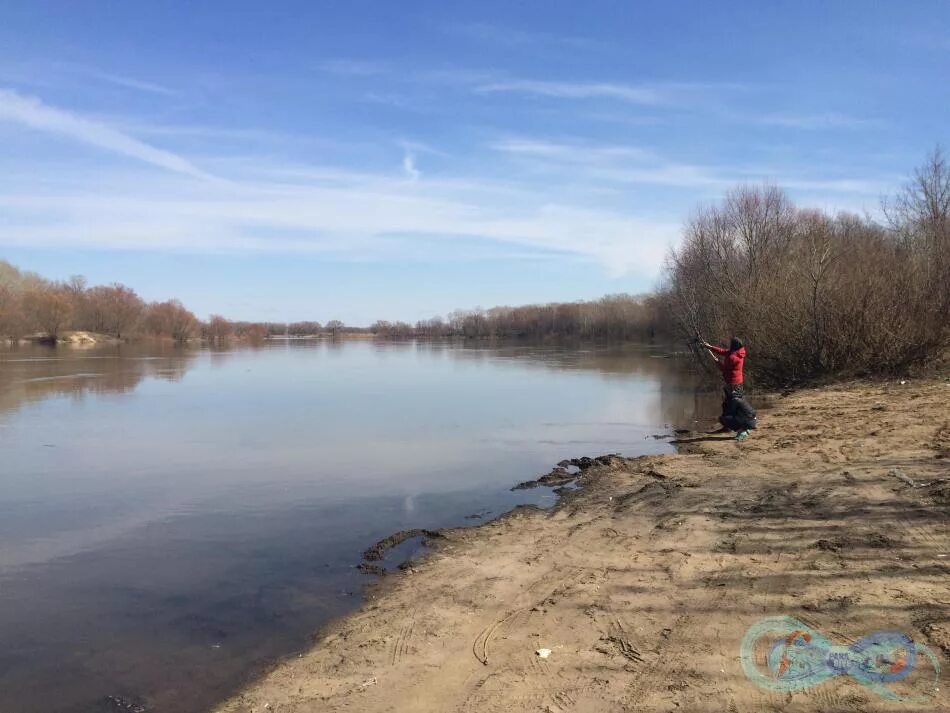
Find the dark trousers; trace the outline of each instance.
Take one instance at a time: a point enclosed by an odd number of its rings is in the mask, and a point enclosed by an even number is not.
[[[733,385],[725,385],[723,389],[724,397],[723,406],[732,398],[735,397],[744,398],[744,388],[743,384],[735,384]]]
[[[730,421],[728,418],[731,410],[730,401],[735,398],[744,399],[744,388],[743,384],[728,384],[723,387],[723,392],[722,413],[718,421],[724,426],[730,429]]]

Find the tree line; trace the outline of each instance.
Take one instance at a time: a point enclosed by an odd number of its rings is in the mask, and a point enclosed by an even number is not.
[[[118,339],[125,339],[134,335],[149,334],[184,341],[198,334],[201,328],[201,322],[177,300],[147,304],[130,288],[119,283],[89,287],[84,278],[76,276],[66,281],[51,281],[31,272],[20,271],[8,262],[0,260],[0,337],[16,341],[29,335],[55,342],[65,331],[80,330],[110,335]]]
[[[118,283],[89,287],[85,278],[77,275],[65,281],[48,280],[35,273],[21,270],[0,259],[0,340],[17,342],[24,338],[33,338],[40,341],[57,342],[66,332],[79,331],[109,336],[121,340],[145,337],[165,338],[181,343],[194,339],[219,342],[235,339],[258,341],[279,335],[286,336],[336,335],[347,329],[340,320],[332,320],[323,325],[318,322],[272,323],[229,320],[215,313],[203,321],[176,299],[147,303],[131,287]]]
[[[214,313],[204,322],[177,300],[147,303],[131,288],[120,283],[89,287],[84,277],[75,276],[66,281],[49,280],[0,260],[0,340],[18,341],[27,337],[55,343],[65,332],[80,331],[106,335],[123,340],[142,337],[167,338],[181,343],[198,338],[215,344],[233,339],[259,341],[270,338],[324,335],[365,334],[383,338],[426,338],[449,337],[482,338],[539,338],[554,337],[617,340],[651,337],[664,328],[656,296],[610,295],[594,301],[463,310],[415,323],[378,321],[367,328],[346,326],[341,320],[292,322],[288,323],[233,321]]]
[[[415,323],[378,321],[369,328],[373,334],[392,338],[415,337],[517,338],[545,338],[554,337],[571,339],[614,340],[618,341],[653,337],[664,328],[659,302],[655,295],[615,294],[593,301],[583,301],[454,311],[445,318],[435,317]]]

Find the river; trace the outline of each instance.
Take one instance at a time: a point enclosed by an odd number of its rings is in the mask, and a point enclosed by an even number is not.
[[[539,475],[564,458],[615,452],[631,455],[667,452],[670,426],[716,415],[683,361],[654,346],[582,347],[406,342],[298,340],[216,349],[141,344],[86,349],[25,347],[0,351],[0,712],[83,713],[142,709],[162,713],[199,713],[271,661],[307,646],[317,627],[357,606],[367,576],[354,569],[364,548],[395,530],[476,524],[523,503],[551,505],[556,497],[546,489],[511,492],[511,485]]]

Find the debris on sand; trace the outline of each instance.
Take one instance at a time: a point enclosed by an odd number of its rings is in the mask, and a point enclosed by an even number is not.
[[[361,562],[357,567],[360,572],[381,576],[385,575],[387,573],[384,567],[375,563],[365,562]]]
[[[932,622],[927,624],[922,627],[923,631],[932,644],[943,650],[944,654],[950,657],[950,620],[946,620],[941,622]]]
[[[822,550],[836,552],[847,549],[865,548],[874,549],[891,549],[901,546],[897,541],[881,533],[872,532],[863,537],[855,536],[850,537],[844,536],[818,539],[812,547]]]
[[[901,471],[900,469],[894,468],[887,474],[900,480],[911,487],[916,487],[915,481]]]
[[[536,479],[522,482],[510,489],[513,491],[529,489],[542,486],[549,487],[557,487],[567,485],[574,482],[587,470],[596,466],[606,466],[614,468],[622,467],[627,461],[618,454],[606,454],[594,458],[584,457],[561,461],[558,465],[549,472]],[[577,470],[568,470],[573,467]]]
[[[102,700],[103,710],[116,713],[146,713],[147,709],[144,705],[137,701],[130,700],[117,695],[109,695]]]
[[[442,533],[432,530],[417,528],[397,532],[381,540],[363,552],[363,559],[368,562],[381,561],[386,551],[410,539],[417,537],[423,537],[429,539],[435,539],[443,537]]]

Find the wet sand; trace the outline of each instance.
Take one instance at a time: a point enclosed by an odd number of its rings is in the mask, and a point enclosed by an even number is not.
[[[359,611],[319,633],[311,650],[283,663],[216,710],[220,713],[374,711],[707,711],[712,712],[950,710],[947,686],[950,638],[950,381],[858,383],[792,393],[760,412],[760,429],[741,444],[724,435],[679,434],[681,454],[627,459],[612,457],[587,467],[553,511],[522,509],[480,527],[443,531],[432,552],[400,573],[380,579]],[[747,631],[764,617],[793,617],[783,655],[793,662],[809,643],[825,641],[855,659],[868,635],[883,629],[907,637],[870,663],[895,680],[883,687],[870,685],[853,666],[819,677],[801,691],[768,690],[768,679],[783,662],[768,653],[774,638],[742,643]],[[749,662],[764,677],[757,683],[749,678]]]

